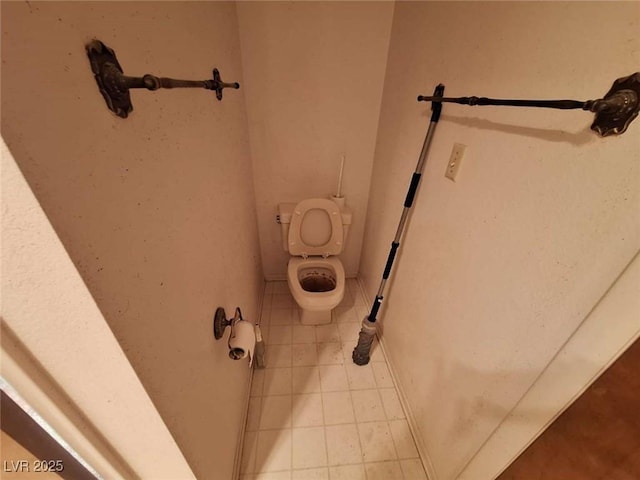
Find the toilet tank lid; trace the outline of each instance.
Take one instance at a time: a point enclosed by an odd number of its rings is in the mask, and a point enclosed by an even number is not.
[[[290,224],[293,211],[297,203],[279,203],[278,206],[278,213],[279,219],[281,224]],[[348,207],[345,206],[340,209],[342,220],[342,225],[350,225],[352,222],[352,210]]]

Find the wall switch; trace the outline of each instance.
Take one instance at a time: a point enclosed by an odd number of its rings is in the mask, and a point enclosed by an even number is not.
[[[466,147],[464,144],[455,143],[452,150],[445,174],[445,178],[446,177],[455,182],[456,177],[459,171]]]

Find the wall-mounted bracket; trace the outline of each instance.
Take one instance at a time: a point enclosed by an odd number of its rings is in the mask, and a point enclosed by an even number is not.
[[[237,89],[240,87],[239,83],[226,83],[221,80],[220,74],[217,68],[213,68],[213,79],[200,81],[186,80],[179,80],[155,76],[147,74],[142,77],[131,77],[125,76],[113,50],[109,48],[99,40],[92,40],[86,47],[92,70],[100,91],[106,101],[108,108],[121,118],[126,118],[133,109],[130,97],[129,90],[133,88],[145,88],[149,90],[156,90],[160,88],[203,88],[216,91],[217,100],[222,100],[224,87]]]
[[[464,97],[452,98],[432,96],[418,96],[418,101],[445,102],[463,104],[472,106],[477,105],[511,106],[526,107],[536,107],[562,109],[582,109],[596,113],[591,129],[604,137],[613,134],[619,135],[625,132],[630,124],[638,115],[640,111],[640,71],[628,76],[615,80],[611,88],[602,99],[584,101],[570,100],[517,100],[495,99],[483,97]]]
[[[217,340],[221,339],[227,326],[231,326],[233,328],[234,324],[238,321],[243,320],[240,308],[237,306],[234,317],[230,319],[226,319],[226,314],[224,308],[218,307],[216,310],[214,317],[213,330],[215,339]]]

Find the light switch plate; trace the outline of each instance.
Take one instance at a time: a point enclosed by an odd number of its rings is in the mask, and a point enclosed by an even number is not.
[[[445,177],[455,182],[463,159],[466,147],[464,144],[455,143],[452,149],[450,159],[447,165],[447,168],[445,173]]]

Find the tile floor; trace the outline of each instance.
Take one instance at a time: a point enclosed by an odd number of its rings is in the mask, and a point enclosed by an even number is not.
[[[356,343],[361,321],[369,312],[356,279],[348,279],[344,300],[333,312],[332,324],[320,326],[304,326],[300,324],[297,308],[285,282],[267,282],[261,323],[266,345],[267,369],[254,370],[240,480],[427,480],[383,354],[376,341],[372,350],[371,361],[366,367],[353,364],[351,354]]]

